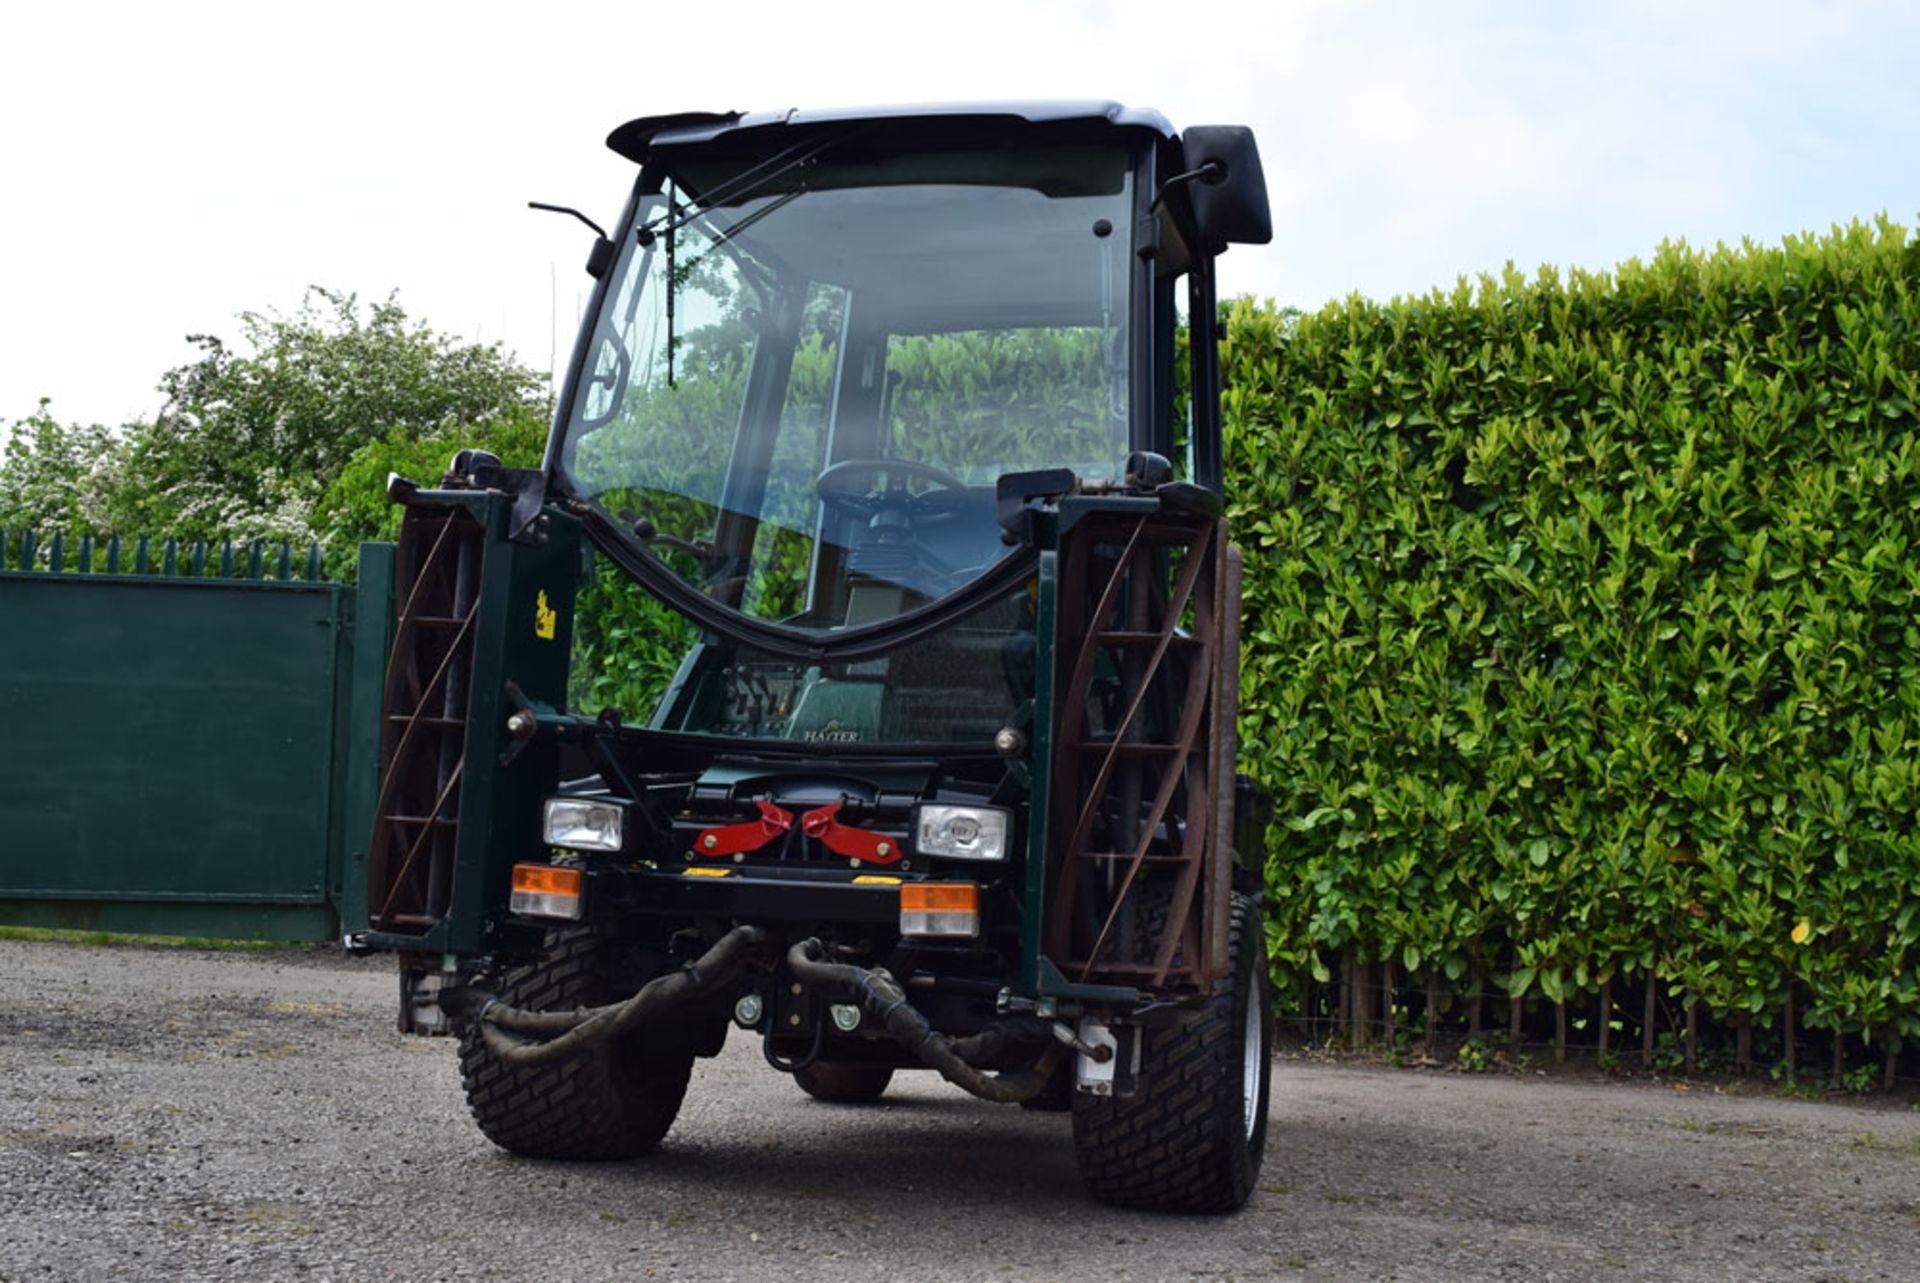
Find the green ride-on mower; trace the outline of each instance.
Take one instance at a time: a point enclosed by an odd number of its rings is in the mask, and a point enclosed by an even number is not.
[[[1240,564],[1223,516],[1215,258],[1231,244],[1270,240],[1268,202],[1253,137],[1244,127],[1173,129],[1160,115],[1103,103],[1024,103],[818,113],[685,114],[633,120],[608,139],[640,172],[623,216],[588,256],[595,287],[540,470],[462,451],[436,490],[393,478],[388,493],[404,507],[364,944],[400,955],[404,1029],[457,1034],[467,1098],[483,1133],[514,1154],[553,1159],[629,1159],[655,1148],[676,1118],[695,1059],[717,1055],[732,1028],[817,1099],[871,1102],[901,1069],[929,1068],[982,1099],[1069,1112],[1080,1173],[1095,1198],[1127,1207],[1208,1213],[1238,1209],[1256,1182],[1267,1126],[1271,1018],[1259,892],[1264,801],[1235,769]],[[621,690],[620,707],[578,707],[570,692]]]

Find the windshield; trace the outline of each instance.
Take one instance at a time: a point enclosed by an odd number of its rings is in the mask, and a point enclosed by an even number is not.
[[[994,519],[994,483],[1002,473],[1065,465],[1084,477],[1117,480],[1128,446],[1129,162],[1121,147],[1033,147],[884,154],[828,145],[786,167],[733,156],[653,163],[658,193],[644,197],[611,279],[573,399],[559,461],[574,485],[662,562],[718,603],[750,617],[816,632],[873,624],[915,609],[969,584],[1010,552]]]

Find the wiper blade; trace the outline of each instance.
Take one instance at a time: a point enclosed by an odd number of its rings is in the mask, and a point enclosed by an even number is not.
[[[843,134],[810,143],[797,143],[751,166],[700,195],[697,206],[691,202],[676,211],[671,205],[658,217],[635,230],[640,245],[650,245],[655,238],[671,234],[722,205],[747,199],[777,179],[808,164],[843,139]],[[753,214],[721,235],[721,240],[731,237],[767,213],[801,194],[803,187],[786,195],[767,209]]]
[[[796,199],[808,190],[802,185],[770,202],[718,233],[713,239],[712,247],[716,247],[725,243],[777,210]]]

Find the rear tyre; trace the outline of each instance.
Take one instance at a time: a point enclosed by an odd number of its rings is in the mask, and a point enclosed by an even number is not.
[[[476,1027],[460,1033],[460,1068],[471,1113],[487,1138],[512,1153],[531,1158],[573,1160],[611,1160],[638,1157],[654,1149],[675,1120],[689,1082],[693,1053],[680,1038],[663,1045],[659,1035],[639,1032],[550,1064],[519,1066],[504,1063],[487,1047]],[[558,1011],[615,1002],[637,990],[637,984],[616,985],[611,978],[625,959],[608,942],[582,929],[551,934],[538,960],[509,973],[499,993],[503,1002],[530,1010]],[[646,967],[642,980],[658,969]]]
[[[812,1098],[831,1103],[862,1104],[878,1100],[891,1082],[894,1072],[892,1066],[868,1064],[854,1061],[818,1061],[794,1071],[793,1076],[797,1084]]]
[[[1144,1032],[1139,1064],[1140,1090],[1126,1098],[1076,1094],[1072,1110],[1076,1156],[1087,1191],[1102,1202],[1133,1209],[1185,1213],[1226,1213],[1242,1207],[1255,1184],[1265,1148],[1273,1026],[1270,1008],[1264,935],[1255,903],[1237,892],[1231,903],[1231,992],[1217,994],[1186,1025]],[[1164,921],[1164,907],[1148,911]]]

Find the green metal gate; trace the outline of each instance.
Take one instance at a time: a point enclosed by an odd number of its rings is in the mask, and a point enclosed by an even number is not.
[[[297,564],[289,549],[248,548],[79,542],[74,548],[0,535],[0,924],[280,940],[323,940],[364,918],[362,880],[351,868],[365,845],[385,643],[391,548],[369,545],[359,588],[320,580],[317,550]],[[355,607],[362,596],[380,604],[361,637]]]

